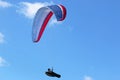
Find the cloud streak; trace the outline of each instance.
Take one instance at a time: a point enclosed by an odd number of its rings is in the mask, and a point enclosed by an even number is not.
[[[15,4],[12,4],[3,0],[0,0],[0,7],[6,8],[9,7],[14,6],[12,7],[17,7],[17,8],[16,12],[21,14],[27,18],[29,19],[33,19],[38,9],[42,7],[47,6],[54,4],[51,0],[51,2],[36,2],[32,3],[28,2],[23,2],[17,3],[19,4],[15,6]],[[53,26],[54,24],[58,24],[62,23],[58,21],[54,18],[52,18],[49,23],[50,26]],[[1,34],[0,35],[0,43],[2,43],[4,41]]]
[[[0,67],[3,67],[8,65],[8,64],[5,59],[3,59],[0,55]]]
[[[13,5],[11,3],[1,0],[0,1],[0,7],[4,8],[11,7]]]
[[[0,44],[4,43],[5,42],[4,37],[4,36],[0,31]]]
[[[63,22],[59,21],[56,21],[58,20],[54,18],[50,21],[49,25],[53,26],[55,24],[61,24]]]
[[[43,2],[45,3],[39,2],[32,3],[28,2],[20,2],[19,5],[20,5],[18,10],[16,11],[22,14],[28,18],[30,19],[34,19],[33,18],[35,14],[39,8],[53,4],[53,2]]]
[[[93,78],[89,76],[84,76],[84,79],[82,80],[93,80]]]
[[[42,7],[47,6],[54,4],[53,2],[42,2],[44,3],[40,2],[31,3],[29,2],[20,2],[18,8],[17,12],[18,12],[26,17],[30,19],[33,19],[38,9]],[[58,21],[54,18],[52,18],[49,23],[50,26],[54,26],[52,25],[57,24],[63,23]]]

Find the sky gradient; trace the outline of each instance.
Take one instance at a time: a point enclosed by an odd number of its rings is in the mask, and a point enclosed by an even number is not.
[[[46,0],[28,0],[24,1],[20,0],[0,0],[0,80],[120,80],[120,23],[120,0],[80,0],[76,1],[72,0],[50,0],[52,1]],[[37,43],[32,42],[32,31],[33,19],[36,12],[40,7],[47,6],[53,4],[61,4],[65,6],[67,10],[67,15],[65,20],[61,22],[57,22],[55,17],[53,16],[49,22],[42,36],[41,40]],[[47,69],[53,67],[55,72],[61,74],[61,79],[53,78],[49,77],[44,74]]]

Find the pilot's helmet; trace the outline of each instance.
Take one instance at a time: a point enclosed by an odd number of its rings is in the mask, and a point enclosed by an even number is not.
[[[49,67],[48,70],[49,71],[51,71]]]

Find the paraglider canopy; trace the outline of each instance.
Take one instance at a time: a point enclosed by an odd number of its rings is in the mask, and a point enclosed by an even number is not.
[[[54,14],[55,14],[57,21],[61,21],[65,19],[66,15],[66,8],[62,5],[50,5],[52,6],[48,6],[40,8],[37,12],[34,19],[32,30],[32,38],[33,42],[38,42],[40,39],[43,33],[48,22],[52,16]]]
[[[53,73],[53,68],[52,71],[49,67],[47,72],[44,73],[47,75],[47,76],[60,78],[61,76],[61,75],[54,72]]]

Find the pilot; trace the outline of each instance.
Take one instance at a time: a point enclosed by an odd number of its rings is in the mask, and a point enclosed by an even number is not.
[[[53,72],[53,68],[52,71],[49,67],[47,72],[44,73],[47,75],[51,77],[55,77],[60,78],[62,76],[58,74],[57,73]]]

